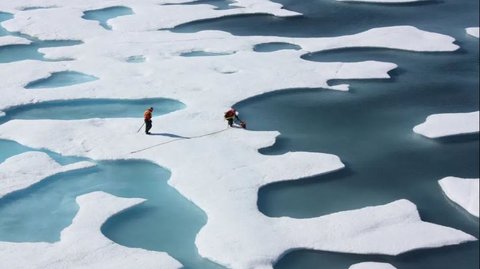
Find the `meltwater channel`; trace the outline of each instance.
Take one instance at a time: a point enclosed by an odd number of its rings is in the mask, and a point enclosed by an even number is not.
[[[60,232],[71,223],[78,209],[75,198],[80,195],[95,191],[104,191],[120,197],[138,197],[146,199],[145,202],[112,217],[104,225],[101,232],[114,241],[127,246],[167,252],[183,264],[184,268],[197,269],[217,269],[224,268],[199,256],[194,241],[199,230],[206,222],[206,214],[166,183],[170,176],[169,171],[150,162],[138,160],[98,161],[95,167],[81,170],[57,174],[27,188],[7,195],[0,199],[0,241],[21,242],[54,242],[60,240]],[[155,109],[155,115],[161,115],[185,108],[184,104],[175,100],[162,98],[150,98],[135,100],[109,99],[86,99],[51,101],[13,107],[4,109],[5,115],[0,117],[0,124],[17,119],[37,120],[41,119],[64,120],[76,120],[96,118],[139,118],[139,123],[143,121],[143,111],[152,105]],[[37,49],[44,47],[67,46],[82,44],[78,41],[43,41],[18,33],[10,33],[0,26],[0,35],[10,35],[22,37],[30,40],[32,44],[0,46],[0,63],[28,60],[49,61]],[[47,78],[31,82],[26,88],[32,90],[39,88],[49,88],[61,91],[61,87],[95,80],[95,77],[72,71],[54,73]],[[43,151],[63,166],[86,159],[73,156],[65,156],[43,149],[32,149],[9,140],[0,140],[0,163],[8,158],[29,151]],[[85,19],[98,20],[101,26],[109,30],[108,19],[131,14],[131,10],[123,7],[86,11]],[[12,18],[11,14],[0,12],[0,22]],[[133,63],[144,61],[144,57],[132,57],[126,60]]]
[[[221,267],[199,256],[194,241],[196,235],[207,219],[205,213],[167,184],[170,175],[169,171],[150,162],[138,160],[98,161],[96,167],[54,175],[28,188],[12,193],[0,198],[0,241],[23,242],[54,242],[60,240],[60,232],[70,224],[78,209],[75,198],[80,195],[94,191],[104,191],[120,197],[139,197],[147,201],[110,218],[102,228],[102,232],[112,240],[126,246],[137,247],[152,250],[167,252],[188,268],[196,268],[217,269]],[[68,120],[94,118],[101,114],[104,118],[127,117],[139,117],[139,122],[142,122],[143,111],[147,105],[155,105],[157,115],[171,112],[185,107],[182,103],[168,99],[116,100],[95,100],[57,101],[16,107],[6,111],[6,116],[0,119],[0,124],[13,119],[57,119]],[[29,151],[38,151],[12,141],[0,140],[0,163],[10,157]],[[41,150],[63,165],[86,159],[70,156],[63,156],[47,150]]]

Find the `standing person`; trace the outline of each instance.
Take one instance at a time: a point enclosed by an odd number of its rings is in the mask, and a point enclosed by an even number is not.
[[[233,108],[229,108],[231,109],[224,113],[224,118],[228,121],[228,125],[231,127],[233,127],[233,122],[234,124],[235,120],[240,122],[240,126],[243,128],[246,128],[246,123],[240,120],[240,119],[238,116],[239,113]]]
[[[153,107],[149,107],[144,113],[144,119],[146,128],[145,129],[145,133],[147,134],[151,134],[150,131],[150,130],[152,127],[152,122],[151,118],[152,118]]]

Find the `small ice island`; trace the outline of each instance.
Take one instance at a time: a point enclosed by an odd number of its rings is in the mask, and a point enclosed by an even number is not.
[[[454,202],[462,207],[470,213],[478,218],[479,216],[479,193],[480,187],[478,178],[474,179],[470,179],[454,177],[446,177],[438,181],[440,185],[446,195]]]

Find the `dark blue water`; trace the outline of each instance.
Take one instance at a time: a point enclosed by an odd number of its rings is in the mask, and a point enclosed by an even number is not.
[[[299,46],[294,44],[279,42],[271,42],[269,43],[264,43],[258,44],[254,46],[254,51],[259,52],[271,52],[275,51],[288,49],[295,50],[299,50],[302,48]]]
[[[448,34],[456,38],[462,50],[452,53],[415,53],[378,49],[348,49],[303,55],[304,60],[317,61],[357,61],[371,59],[395,62],[401,67],[392,73],[393,79],[386,81],[330,81],[331,85],[348,82],[353,85],[350,92],[300,89],[267,95],[242,102],[238,107],[252,130],[279,130],[282,134],[274,146],[260,151],[265,154],[278,154],[292,150],[300,150],[332,153],[341,157],[347,167],[342,171],[300,181],[273,184],[260,189],[258,203],[259,209],[268,216],[289,216],[301,218],[323,215],[332,212],[386,203],[399,198],[407,198],[418,206],[422,219],[462,230],[478,237],[478,220],[447,200],[436,181],[444,176],[479,177],[479,134],[442,139],[430,140],[412,132],[412,128],[433,113],[477,111],[479,106],[478,85],[478,40],[466,35],[464,27],[478,26],[478,0],[434,1],[396,5],[345,3],[328,0],[281,0],[287,9],[302,12],[305,16],[289,18],[278,18],[266,15],[240,16],[191,23],[175,28],[175,32],[193,32],[203,30],[223,30],[238,35],[260,35],[318,37],[358,33],[376,27],[402,25],[411,25],[427,30]],[[181,208],[187,202],[178,195],[162,193],[174,190],[168,186],[158,193],[149,193],[168,177],[164,170],[147,162],[122,162],[100,163],[98,168],[56,176],[27,190],[6,197],[6,206],[0,201],[0,223],[3,219],[3,209],[8,219],[5,230],[14,229],[8,221],[19,222],[23,215],[35,214],[30,208],[35,201],[58,207],[58,195],[49,193],[50,189],[60,192],[67,189],[64,208],[59,210],[59,224],[53,223],[53,231],[45,231],[50,239],[31,237],[35,240],[56,240],[63,224],[67,226],[76,209],[70,198],[80,193],[101,189],[124,196],[145,197],[155,203],[137,206],[110,219],[102,228],[102,232],[119,244],[157,250],[165,250],[190,268],[217,268],[213,264],[199,258],[193,243],[195,235],[205,222],[205,215],[196,207]],[[363,261],[381,261],[391,263],[400,269],[449,268],[470,269],[479,267],[479,243],[472,243],[436,249],[415,251],[395,257],[346,254],[299,250],[286,255],[274,267],[278,269],[315,268],[347,268],[351,264]],[[32,224],[21,224],[12,241],[22,240],[23,232],[27,235],[35,228]],[[0,158],[3,150],[14,153],[22,151],[18,145],[0,141]],[[124,175],[142,182],[118,183],[114,181],[118,176],[122,182]],[[104,178],[115,183],[102,184]],[[171,200],[160,201],[162,195]],[[179,212],[185,212],[186,216],[176,216]],[[159,205],[166,204],[168,208],[160,209]],[[16,212],[8,206],[19,207]],[[223,5],[227,2],[213,1]],[[48,230],[44,224],[39,227]]]
[[[424,92],[412,100],[409,95],[418,88],[407,89],[402,93],[400,89],[385,86],[389,83],[371,82],[357,86],[349,93],[320,90],[299,90],[265,96],[241,103],[237,107],[249,124],[249,130],[280,130],[282,134],[274,146],[260,151],[266,154],[276,154],[298,150],[333,153],[341,157],[347,168],[341,171],[300,181],[276,183],[259,189],[258,207],[265,214],[271,216],[289,216],[299,218],[319,216],[338,211],[360,208],[365,206],[385,204],[397,199],[407,198],[418,206],[422,219],[462,230],[478,237],[478,219],[458,208],[443,195],[437,180],[450,174],[464,177],[478,177],[479,148],[478,134],[452,139],[430,140],[412,132],[411,127],[423,120],[421,115],[443,109],[430,103],[432,92]],[[477,242],[466,247],[453,249],[447,254],[441,249],[429,251],[430,258],[426,261],[420,254],[415,256],[411,265],[397,268],[478,268],[478,257],[478,246]],[[305,252],[299,251],[282,259],[276,268],[318,268],[319,264],[327,268],[342,268],[343,263],[353,261],[348,257],[311,251]],[[433,101],[439,104],[453,100],[448,95]],[[467,108],[457,104],[446,111],[461,111]],[[402,255],[395,260],[402,263],[407,256]],[[463,258],[459,266],[453,256]],[[311,258],[311,263],[302,259],[305,255]],[[370,257],[356,257],[368,261]],[[385,98],[374,98],[382,94]]]
[[[452,53],[417,53],[383,49],[342,49],[303,55],[304,59],[312,61],[336,61],[351,62],[367,60],[389,61],[398,64],[399,68],[391,73],[393,80],[349,81],[331,81],[330,84],[348,83],[352,85],[350,92],[338,92],[327,90],[300,89],[265,95],[242,102],[237,107],[249,124],[249,130],[279,130],[282,134],[273,147],[260,150],[265,154],[279,154],[289,151],[306,151],[325,152],[338,155],[346,165],[345,170],[300,181],[284,182],[268,185],[259,190],[258,207],[263,213],[270,216],[288,216],[300,218],[319,216],[338,211],[383,204],[405,197],[416,204],[423,220],[459,229],[475,236],[479,237],[479,221],[444,197],[437,181],[448,175],[479,178],[479,134],[431,140],[414,133],[411,128],[424,121],[429,114],[452,112],[469,112],[479,109],[478,52],[478,40],[461,40],[462,49]],[[310,251],[295,251],[279,261],[275,268],[344,268],[349,264],[370,260],[390,262],[399,268],[458,268],[471,269],[479,267],[478,241],[460,246],[418,251],[394,257],[351,255]]]
[[[433,31],[451,35],[456,38],[465,36],[465,28],[479,25],[478,11],[480,2],[471,0],[443,1],[430,1],[419,3],[407,3],[399,5],[390,5],[358,3],[348,3],[329,0],[275,0],[284,5],[285,9],[300,12],[304,16],[281,18],[268,15],[238,15],[225,18],[211,19],[184,24],[173,29],[174,32],[195,32],[203,30],[221,30],[229,32],[235,35],[257,35],[303,37],[317,37],[336,36],[356,33],[378,27],[405,25],[412,25],[424,30]]]
[[[284,257],[274,268],[284,269],[299,268],[311,268],[346,269],[353,264],[362,262],[371,261],[390,263],[399,269],[441,269],[464,268],[479,268],[474,266],[478,263],[478,243],[468,243],[457,246],[452,246],[431,250],[418,250],[395,257],[378,255],[361,255],[325,252],[303,250],[291,252]]]
[[[167,3],[162,5],[197,5],[206,4],[211,5],[215,7],[214,9],[217,10],[223,10],[239,8],[234,6],[228,5],[235,2],[227,0],[196,0],[198,1],[194,1],[176,4],[172,3]]]
[[[449,201],[442,193],[437,181],[444,176],[479,177],[479,134],[431,140],[413,133],[412,128],[432,113],[467,112],[479,110],[479,67],[478,40],[466,35],[464,28],[479,25],[478,1],[434,1],[393,5],[339,2],[323,0],[298,1],[281,0],[287,9],[304,13],[302,17],[280,18],[266,15],[238,16],[190,23],[174,28],[174,32],[194,32],[204,30],[224,30],[236,35],[265,35],[303,37],[324,37],[358,33],[376,27],[408,25],[453,36],[461,49],[452,53],[416,53],[382,49],[344,49],[303,55],[304,60],[328,62],[333,61],[351,62],[369,60],[389,61],[398,64],[399,68],[392,72],[393,79],[386,81],[329,81],[330,85],[349,82],[352,86],[350,92],[298,89],[281,93],[269,94],[242,102],[237,106],[252,130],[279,130],[282,134],[274,146],[260,151],[265,154],[277,154],[298,150],[333,153],[341,157],[347,167],[342,171],[300,181],[285,182],[269,185],[259,190],[258,207],[267,216],[290,216],[300,218],[319,216],[333,212],[387,203],[396,199],[407,198],[416,204],[424,220],[459,229],[479,237],[479,221]],[[284,256],[274,268],[345,268],[354,263],[371,260],[390,262],[398,268],[460,268],[471,269],[479,267],[478,242],[430,250],[414,251],[397,257],[357,255],[300,250]]]
[[[131,8],[120,6],[116,6],[114,7],[110,7],[102,9],[93,10],[87,11],[84,12],[84,16],[81,17],[87,20],[94,20],[99,22],[99,24],[105,29],[110,30],[113,28],[108,24],[108,20],[109,20],[116,17],[134,14]]]

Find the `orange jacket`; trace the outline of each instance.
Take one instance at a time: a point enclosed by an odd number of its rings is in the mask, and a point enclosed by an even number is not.
[[[152,111],[151,109],[147,109],[144,113],[144,119],[147,120],[151,120],[152,116]]]

